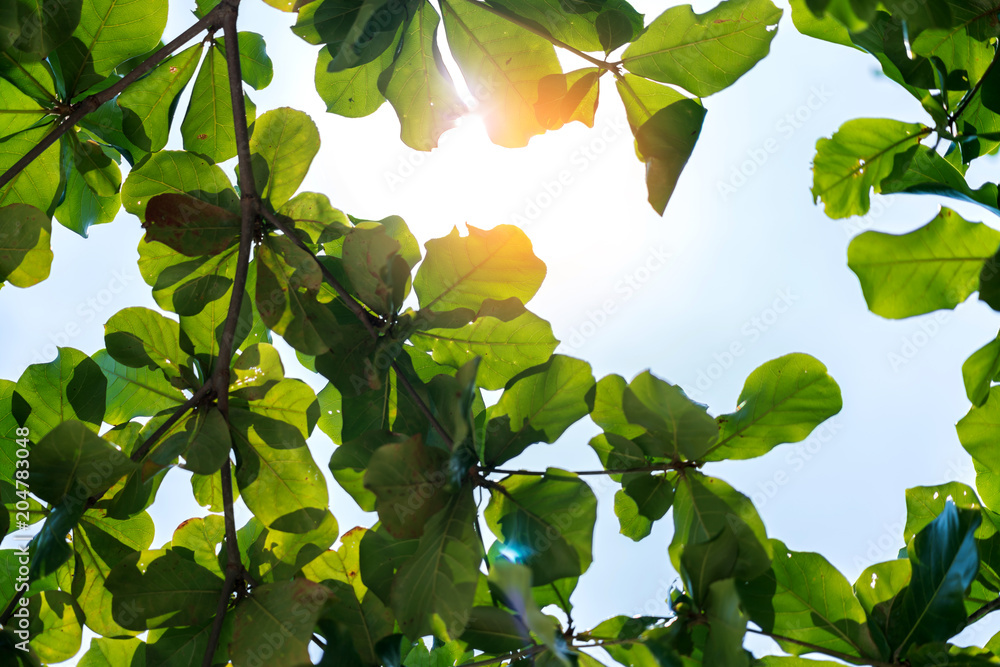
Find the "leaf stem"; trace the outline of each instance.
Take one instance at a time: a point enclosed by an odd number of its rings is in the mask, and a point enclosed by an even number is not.
[[[965,111],[974,97],[978,94],[987,78],[995,66],[1000,58],[1000,51],[998,51],[989,65],[975,85],[962,99],[956,109],[948,118],[946,122],[946,126],[957,134],[954,124],[957,120]]]
[[[68,131],[90,113],[96,110],[103,104],[112,99],[203,30],[218,23],[219,19],[227,12],[228,3],[222,2],[204,17],[156,52],[110,87],[91,95],[72,105],[70,112],[54,130],[47,135],[0,176],[0,189],[12,181],[17,175]]]
[[[598,59],[554,37],[546,31],[526,22],[518,16],[499,10],[479,0],[465,0],[479,7],[484,10],[497,16],[548,41],[553,45],[568,51],[589,62],[597,68],[617,73],[619,65]]]

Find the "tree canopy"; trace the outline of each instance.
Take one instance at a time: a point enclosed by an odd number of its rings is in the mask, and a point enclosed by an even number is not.
[[[260,34],[240,30],[240,0],[197,1],[190,29],[166,36],[167,0],[6,0],[0,8],[0,285],[28,289],[50,276],[52,219],[80,236],[126,212],[142,223],[138,269],[159,308],[127,307],[105,319],[103,350],[67,348],[0,385],[0,534],[7,535],[0,553],[0,656],[7,665],[42,665],[76,658],[83,667],[214,665],[460,666],[803,667],[845,663],[881,667],[1000,665],[1000,638],[974,648],[948,642],[1000,606],[1000,480],[995,453],[1000,395],[1000,337],[973,352],[961,370],[971,407],[956,429],[977,470],[976,489],[958,482],[906,490],[905,546],[895,559],[871,564],[853,584],[820,553],[792,551],[768,531],[752,499],[717,476],[722,462],[756,458],[807,437],[843,408],[841,390],[820,359],[790,351],[751,372],[730,411],[717,415],[653,372],[597,377],[588,361],[559,353],[550,323],[528,308],[547,274],[525,231],[514,225],[456,228],[439,239],[417,239],[399,215],[370,221],[343,211],[327,195],[301,189],[322,142],[314,119],[294,108],[258,109],[251,98],[289,67]],[[602,78],[612,79],[645,174],[648,203],[663,215],[697,144],[714,95],[736,82],[767,56],[783,12],[769,0],[726,0],[700,15],[686,4],[646,17],[624,0],[264,0],[276,10],[295,14],[294,34],[318,48],[314,86],[331,114],[361,118],[390,103],[406,147],[428,152],[470,107],[453,78],[462,77],[493,143],[513,149],[576,120],[593,129]],[[790,0],[792,21],[801,34],[873,55],[885,76],[920,101],[925,120],[853,119],[816,145],[812,194],[831,219],[866,215],[874,195],[929,194],[974,203],[1000,215],[997,184],[969,185],[970,165],[1000,150],[999,6],[992,0]],[[901,236],[866,230],[851,242],[847,260],[873,313],[894,320],[952,308],[973,295],[1000,311],[999,231],[944,208],[926,225]],[[594,561],[595,479],[611,480],[620,532],[635,542],[647,539],[656,521],[673,522],[663,553],[680,576],[664,616],[632,616],[614,608],[595,628],[576,627],[571,596]],[[601,431],[588,442],[601,469],[522,469],[520,454],[556,441],[583,419]],[[152,509],[172,502],[157,491],[170,471],[185,471],[203,515],[189,518],[155,549]],[[306,441],[318,430],[337,446],[325,468],[361,510],[377,514],[372,526],[341,530],[323,466]],[[326,383],[320,392],[286,374],[276,338],[293,348],[297,362]],[[772,638],[784,654],[757,657],[744,647],[748,634]],[[237,501],[253,515],[242,527],[234,520]]]

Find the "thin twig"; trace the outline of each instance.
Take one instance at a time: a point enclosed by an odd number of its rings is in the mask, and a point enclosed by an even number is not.
[[[679,461],[661,464],[630,468],[611,469],[580,471],[568,471],[572,474],[580,476],[623,474],[643,472],[655,472],[676,471],[688,468],[699,468],[702,464],[696,461]],[[548,471],[534,471],[503,469],[484,467],[478,469],[483,474],[495,473],[509,475],[530,476],[542,476],[547,475]]]
[[[854,665],[868,665],[872,667],[898,667],[896,663],[891,663],[872,658],[862,658],[799,640],[776,634],[748,627],[746,631],[774,639],[790,643],[806,648],[810,651],[824,654],[830,657],[836,658]]]
[[[517,651],[504,655],[482,660],[467,663],[463,663],[458,667],[484,667],[502,662],[506,660],[512,661],[529,657],[545,651],[547,647],[543,645],[538,645],[533,647]]]
[[[103,104],[112,99],[203,30],[217,23],[226,10],[224,3],[219,5],[176,38],[150,56],[145,61],[108,88],[89,96],[72,106],[72,110],[54,130],[47,135],[27,153],[18,160],[0,176],[0,189],[12,180],[33,161],[86,116],[96,110]]]
[[[967,108],[973,99],[979,92],[988,76],[996,65],[1000,56],[1000,52],[997,52],[989,65],[975,85],[962,99],[953,114],[949,116],[946,122],[947,127],[957,134],[954,124]]]
[[[973,623],[979,620],[986,615],[1000,608],[1000,596],[975,610],[968,618],[968,623]]]
[[[170,428],[188,411],[202,402],[212,389],[211,382],[206,382],[183,404],[177,408],[171,416],[133,452],[130,458],[133,462],[139,462],[144,458],[149,451]]]

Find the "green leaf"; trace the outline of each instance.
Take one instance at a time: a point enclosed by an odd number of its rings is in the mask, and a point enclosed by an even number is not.
[[[840,389],[821,362],[806,354],[792,353],[766,363],[749,375],[739,398],[737,411],[717,418],[720,424],[718,441],[705,456],[705,460],[744,459],[759,456],[769,451],[779,444],[802,441],[821,423],[840,412],[843,404]]]
[[[584,68],[564,74],[554,74],[543,77],[539,83],[539,99],[536,105],[536,114],[541,124],[548,130],[558,129],[569,122],[576,120],[591,128],[593,127],[599,97],[599,68]]]
[[[60,147],[58,142],[51,146],[0,189],[0,207],[18,203],[33,206],[51,216],[57,204],[62,184],[61,176]],[[50,131],[48,124],[19,133],[15,136],[0,142],[0,173],[7,171],[21,158],[36,146]]]
[[[143,512],[127,520],[120,521],[87,513],[73,532],[73,548],[75,552],[75,562],[71,576],[71,581],[60,578],[60,588],[72,591],[84,614],[88,628],[99,634],[107,636],[126,636],[138,633],[121,626],[113,618],[113,595],[105,585],[112,568],[126,557],[148,548],[153,540],[154,529],[152,520],[147,513]],[[137,605],[128,601],[119,601],[118,606],[123,619],[140,614]]]
[[[271,236],[257,249],[256,306],[265,325],[283,337],[287,343],[300,352],[315,355],[323,354],[335,343],[338,326],[335,314],[324,304],[316,300],[324,281],[319,266],[310,254],[294,245],[288,238]]]
[[[168,4],[166,0],[94,0],[83,3],[80,21],[73,34],[80,40],[92,59],[95,72],[102,76],[108,75],[121,63],[135,56],[147,53],[158,44],[167,22]]]
[[[882,192],[882,183],[916,154],[920,139],[928,134],[929,129],[922,125],[884,119],[856,119],[844,123],[830,139],[823,138],[818,141],[814,165],[814,178],[812,192],[815,200],[824,202],[826,214],[833,219],[867,214],[870,206],[870,191]]]
[[[31,449],[28,461],[31,472],[31,490],[33,494],[55,506],[70,497],[81,503],[91,496],[100,496],[120,478],[136,467],[125,455],[79,421],[65,421],[42,437]]]
[[[287,107],[269,111],[256,120],[250,146],[254,177],[258,193],[269,201],[276,209],[289,200],[301,184],[312,161],[319,149],[320,137],[316,126],[307,114]]]
[[[448,505],[429,520],[413,555],[399,567],[391,587],[391,607],[402,630],[408,637],[415,638],[434,633],[457,638],[466,627],[472,609],[482,556],[480,543],[472,524],[476,519],[477,511],[470,491],[464,491],[452,497]],[[362,572],[367,571],[363,561]]]
[[[344,238],[342,252],[343,266],[354,292],[364,304],[379,315],[387,316],[394,315],[401,307],[410,278],[410,266],[400,254],[400,244],[381,226],[370,228],[357,227],[349,231]]]
[[[256,588],[253,595],[236,609],[235,629],[231,649],[232,661],[237,665],[250,665],[259,660],[265,648],[272,649],[271,655],[277,664],[288,665],[311,664],[308,649],[317,620],[331,594],[322,586],[304,579],[266,584]],[[276,648],[268,643],[268,638],[276,635],[283,639]]]
[[[137,658],[136,656],[142,656],[145,643],[138,639],[133,638],[125,639],[112,639],[100,637],[91,639],[90,648],[83,656],[78,664],[78,667],[106,667],[133,666],[139,667],[145,663],[144,657]]]
[[[178,627],[203,623],[214,616],[224,582],[215,574],[171,549],[138,552],[124,557],[112,569],[105,584],[112,596],[112,614],[115,621],[131,631],[142,631],[153,628]]]
[[[378,77],[378,88],[396,110],[401,126],[401,140],[413,149],[428,151],[437,146],[440,134],[454,126],[455,120],[467,110],[454,88],[437,46],[437,30],[440,20],[438,13],[429,3],[421,3],[415,15],[409,18],[401,38],[401,47],[391,63]]]
[[[972,408],[966,416],[959,421],[956,428],[959,439],[963,447],[973,457],[977,476],[977,488],[985,504],[989,507],[1000,507],[1000,486],[996,481],[1000,472],[1000,462],[997,458],[995,444],[996,434],[1000,428],[1000,388],[991,388],[985,402],[981,406]]]
[[[128,139],[143,150],[154,152],[161,151],[167,142],[173,112],[178,98],[197,68],[202,51],[202,45],[198,44],[166,59],[154,68],[151,73],[132,84],[116,99],[122,113],[122,130]]]
[[[688,160],[700,133],[706,112],[702,106],[693,100],[683,99],[656,111],[635,133],[638,150],[646,163],[646,181],[650,204],[661,216],[673,193],[681,173]]]
[[[967,396],[974,405],[980,407],[986,403],[992,383],[1000,373],[1000,335],[969,356],[962,366],[963,378]]]
[[[479,316],[473,321],[459,328],[432,328],[415,332],[411,340],[417,348],[430,351],[435,361],[458,369],[475,357],[481,358],[477,380],[479,386],[490,390],[503,388],[512,378],[525,369],[545,362],[558,345],[549,323],[526,309],[515,299],[509,299],[516,304],[511,310],[520,313],[512,318],[500,313],[501,317]]]
[[[53,256],[50,246],[51,223],[46,214],[34,207],[23,204],[14,204],[0,208],[0,280],[22,288],[29,287],[42,281],[48,277]]]
[[[330,71],[329,67],[333,59],[328,48],[324,47],[319,53],[315,70],[315,87],[324,103],[328,112],[351,118],[359,118],[372,114],[385,102],[385,98],[379,89],[378,80],[381,73],[389,68],[393,59],[394,47],[389,48],[373,61],[348,69],[337,71]],[[305,7],[322,4],[314,1]]]
[[[213,45],[208,51],[201,65],[192,90],[190,104],[181,125],[184,148],[217,163],[230,159],[237,154],[232,104],[227,63],[221,45]],[[246,98],[247,124],[253,124],[256,112],[254,105]]]
[[[748,617],[766,633],[786,638],[777,640],[785,651],[797,655],[813,651],[807,644],[829,651],[858,657],[883,658],[871,635],[864,608],[855,596],[849,582],[820,554],[788,551],[780,541],[770,540],[773,553],[771,570],[748,582],[736,582]]]
[[[294,33],[309,43],[314,45],[323,44],[339,47],[347,36],[357,16],[362,4],[361,0],[317,0],[298,7],[296,24],[291,28]]]
[[[447,505],[451,495],[446,487],[448,454],[443,450],[426,446],[417,438],[412,438],[403,443],[382,445],[372,452],[363,483],[377,498],[375,506],[382,524],[391,535],[398,539],[414,539],[420,537],[428,520]]]
[[[457,308],[468,308],[477,313],[487,299],[499,301],[514,297],[526,304],[538,290],[545,275],[545,264],[534,255],[530,241],[523,231],[513,225],[501,225],[486,231],[467,225],[469,236],[461,237],[457,228],[453,228],[449,235],[426,243],[427,254],[417,273],[414,283],[421,307],[439,312]]]
[[[487,411],[486,441],[483,446],[482,459],[487,465],[498,465],[518,455],[528,446],[537,442],[554,443],[568,427],[590,412],[587,396],[595,384],[590,365],[578,359],[554,354],[546,363],[526,370],[511,380],[497,403]]]
[[[244,81],[256,90],[262,90],[269,85],[273,77],[273,64],[266,51],[266,44],[264,38],[258,33],[241,30],[238,34],[238,43],[240,59],[241,74]],[[217,41],[223,53],[225,41],[223,37]]]
[[[672,482],[664,475],[660,474],[637,473],[624,482],[622,489],[616,492],[614,499],[614,511],[620,522],[620,533],[635,541],[639,541],[650,534],[653,522],[662,518],[672,505],[674,494]]]
[[[113,221],[121,208],[121,200],[119,192],[106,196],[99,196],[87,183],[78,170],[71,170],[68,177],[64,199],[54,211],[55,218],[65,227],[85,238],[91,225],[104,224]],[[116,165],[111,173],[118,174]]]
[[[303,533],[316,528],[325,517],[328,498],[326,484],[300,432],[289,424],[247,411],[233,409],[230,415],[231,434],[237,454],[235,477],[242,496],[248,507],[266,526],[285,532]]]
[[[508,9],[512,13],[533,23],[557,39],[578,49],[590,52],[604,49],[608,53],[618,47],[609,48],[608,40],[617,37],[622,44],[632,40],[634,35],[643,30],[643,16],[625,1],[576,2],[561,2],[554,0],[535,2],[528,0],[503,0],[495,4]]]
[[[695,14],[689,4],[669,9],[652,22],[622,55],[623,65],[633,73],[659,81],[680,85],[701,98],[729,87],[767,54],[782,13],[770,0],[726,0],[704,14]]]
[[[674,501],[674,536],[669,548],[670,557],[675,569],[680,570],[682,553],[691,545],[703,544],[715,538],[722,530],[727,529],[734,533],[739,552],[732,576],[743,579],[750,579],[763,573],[769,566],[772,548],[767,538],[763,523],[749,499],[719,479],[705,476],[698,472],[687,470],[678,480]]]
[[[30,414],[17,415],[18,405],[14,403],[15,417],[30,430],[33,438],[41,438],[64,421],[77,420],[84,423],[92,431],[96,432],[102,423],[105,411],[106,381],[100,367],[83,353],[73,348],[58,348],[58,355],[52,362],[29,365],[17,382],[16,391],[30,409]]]
[[[705,616],[709,626],[708,635],[706,639],[703,660],[704,667],[749,667],[751,654],[743,648],[743,640],[746,633],[747,618],[743,610],[734,579],[724,579],[711,584],[707,598]]]
[[[950,502],[963,509],[981,510],[982,506],[974,490],[968,486],[959,482],[951,482],[934,486],[923,486],[907,489],[905,493],[907,513],[903,538],[908,544],[912,538],[941,514]],[[995,528],[987,523],[982,525],[995,533]]]
[[[918,533],[907,549],[912,568],[911,582],[898,605],[894,606],[889,618],[889,640],[897,655],[903,655],[908,647],[947,639],[962,630],[967,624],[967,615],[964,605],[965,591],[976,577],[979,561],[974,534],[981,521],[980,511],[962,510],[949,503],[939,517]]]
[[[257,581],[270,583],[291,578],[296,575],[305,567],[322,557],[336,540],[339,529],[336,519],[327,511],[315,529],[301,533],[289,533],[265,528],[257,519],[253,519],[239,531],[242,552],[251,576]],[[244,540],[243,532],[249,530],[248,534],[251,539]]]
[[[29,629],[32,635],[30,644],[41,660],[47,663],[60,662],[74,657],[79,651],[82,640],[82,630],[81,623],[72,595],[63,591],[45,591],[27,598],[31,622]]]
[[[793,22],[797,30],[804,35],[836,44],[853,48],[857,48],[851,40],[850,32],[845,25],[831,14],[816,15],[809,7],[810,0],[790,0]],[[859,22],[861,28],[864,29],[864,22]]]
[[[129,174],[122,188],[122,202],[126,210],[141,219],[145,219],[145,210],[150,198],[156,195],[167,193],[187,194],[235,213],[239,212],[238,198],[229,180],[220,167],[210,164],[200,157],[192,153],[180,151],[160,151]]]
[[[946,158],[929,147],[919,149],[902,174],[893,174],[882,182],[882,194],[897,193],[926,194],[944,196],[981,205],[992,213],[1000,213],[996,184],[988,183],[975,191],[968,185],[963,172],[955,163],[960,154],[956,151]]]
[[[502,559],[493,561],[489,575],[490,591],[496,590],[507,606],[513,609],[525,627],[529,631],[558,656],[562,653],[558,635],[559,624],[551,617],[545,615],[541,612],[533,594],[532,572],[528,567]],[[560,664],[568,666],[570,664],[563,655],[559,660]]]
[[[71,1],[54,6],[47,5],[40,0],[17,0],[16,4],[18,17],[16,25],[21,27],[16,37],[9,37],[5,34],[5,38],[13,40],[13,44],[16,49],[36,55],[42,59],[72,34],[80,22],[82,1]]]
[[[334,57],[329,67],[332,72],[352,68],[375,60],[392,44],[400,26],[408,18],[414,16],[420,3],[416,0],[361,0],[356,12],[349,16],[352,22],[342,39],[328,45]]]
[[[985,261],[991,258],[1000,244],[1000,233],[981,223],[970,223],[950,209],[942,208],[936,217],[926,225],[908,234],[896,235],[872,231],[865,232],[851,242],[848,252],[848,266],[857,274],[870,310],[884,317],[896,319],[927,313],[939,309],[952,309],[979,288],[979,276]]]
[[[105,324],[105,342],[109,355],[120,363],[135,368],[161,369],[168,379],[181,378],[193,380],[191,358],[181,350],[179,339],[180,331],[178,323],[150,309],[139,307],[131,307],[117,312]]]
[[[539,97],[539,82],[544,76],[562,73],[552,45],[545,39],[511,23],[501,20],[478,4],[463,1],[450,3],[446,0],[441,3],[448,43],[470,89],[478,100],[478,112],[482,116],[491,140],[496,144],[507,147],[524,147],[530,138],[545,131],[545,127],[539,122],[535,110]]]
[[[146,243],[160,242],[186,256],[193,257],[217,254],[238,242],[241,225],[240,217],[220,207],[184,194],[166,193],[152,197],[147,204],[143,226],[146,231],[144,239]]]
[[[863,571],[854,585],[853,590],[868,617],[873,636],[882,644],[889,635],[889,617],[893,607],[897,605],[910,582],[911,576],[911,565],[909,560],[904,558],[876,564]]]
[[[226,420],[216,408],[205,410],[199,410],[190,418],[185,421],[185,431],[176,432],[159,444],[150,457],[151,461],[164,466],[170,465],[177,456],[184,456],[183,467],[197,474],[215,474],[228,459],[232,445]]]
[[[696,403],[687,397],[681,388],[667,383],[646,371],[636,376],[622,393],[621,408],[629,423],[642,426],[651,437],[642,439],[640,445],[646,455],[666,459],[677,460],[683,458],[693,460],[702,458],[719,436],[719,428],[714,418],[708,415],[706,406]]]
[[[544,585],[563,578],[580,576],[588,569],[592,561],[592,547],[597,501],[591,488],[574,474],[550,467],[543,476],[512,475],[499,483],[506,492],[492,494],[484,515],[490,529],[503,543],[502,553],[517,562],[523,563],[531,569],[533,586]]]
[[[520,622],[513,614],[497,607],[487,606],[474,606],[471,611],[467,626],[460,639],[467,643],[469,647],[488,653],[502,654],[515,651],[529,644],[530,640]]]

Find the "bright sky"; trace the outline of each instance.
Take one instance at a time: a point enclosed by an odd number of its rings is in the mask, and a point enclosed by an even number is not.
[[[443,136],[440,148],[429,154],[414,152],[399,142],[397,117],[388,104],[367,119],[345,119],[327,114],[312,84],[316,50],[286,30],[294,19],[255,0],[245,0],[240,26],[264,34],[277,73],[270,88],[250,95],[260,111],[291,105],[312,115],[324,143],[303,188],[326,193],[336,207],[370,220],[399,213],[422,243],[467,223],[486,229],[524,217],[536,253],[549,266],[546,282],[529,307],[552,323],[563,352],[591,362],[596,377],[615,372],[630,378],[645,368],[682,387],[716,414],[732,410],[747,375],[763,362],[790,352],[807,352],[825,363],[843,391],[845,409],[802,444],[781,446],[760,459],[710,465],[705,469],[753,498],[770,534],[796,550],[821,552],[853,582],[868,564],[894,558],[902,545],[905,488],[954,480],[975,484],[971,459],[960,446],[953,426],[970,408],[962,386],[961,365],[969,355],[996,335],[999,320],[987,306],[974,301],[947,312],[896,322],[868,313],[857,280],[846,266],[846,244],[864,228],[905,233],[931,220],[943,200],[905,195],[878,199],[866,220],[831,221],[810,200],[811,164],[815,143],[853,117],[886,117],[909,121],[927,121],[917,101],[877,74],[874,58],[797,34],[787,8],[769,56],[731,88],[705,100],[708,113],[700,141],[662,220],[647,205],[643,177],[612,81],[606,79],[594,129],[575,123],[514,150],[492,146],[474,115]],[[93,228],[86,240],[54,224],[51,278],[27,291],[9,287],[0,292],[0,376],[16,381],[27,364],[52,360],[56,343],[92,353],[103,346],[102,324],[118,309],[154,303],[136,268],[139,221],[123,211],[115,223]],[[639,544],[619,535],[613,508],[614,484],[591,477],[599,502],[593,565],[574,594],[576,627],[589,627],[613,614],[666,613],[664,599],[677,580],[665,551],[673,533],[669,515]],[[515,463],[534,470],[551,464],[583,471],[600,466],[587,441],[598,429],[585,419],[553,446],[537,446]],[[183,519],[200,514],[183,471],[171,471],[158,496],[171,506],[154,508],[157,547]],[[331,481],[332,507],[342,530],[375,522]],[[169,39],[192,22],[187,3],[176,2],[165,35]],[[323,469],[333,446],[319,430],[309,443]],[[970,221],[998,222],[978,207],[947,203]],[[296,366],[293,352],[279,341],[288,373],[323,385]],[[634,2],[650,21],[664,6],[657,1]],[[958,643],[986,642],[993,632],[969,630]],[[971,173],[985,178],[998,164],[988,158]],[[186,95],[179,106],[173,146],[180,148],[179,125]],[[715,2],[694,2],[696,11],[706,11]]]

